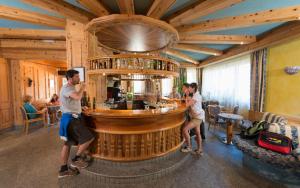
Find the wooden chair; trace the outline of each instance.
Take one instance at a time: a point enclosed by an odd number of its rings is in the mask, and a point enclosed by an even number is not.
[[[221,111],[220,106],[218,105],[208,105],[208,131],[211,125],[215,125],[214,126],[218,125],[218,115]]]
[[[39,122],[39,121],[44,123],[42,124],[45,126],[46,126],[46,122],[45,118],[46,116],[46,112],[29,113],[26,112],[23,106],[20,107],[20,108],[24,122],[25,122],[24,129],[24,130],[26,133],[27,136],[28,132],[28,131],[30,123]],[[29,119],[28,116],[30,114],[36,114],[41,116],[38,117],[33,119]]]

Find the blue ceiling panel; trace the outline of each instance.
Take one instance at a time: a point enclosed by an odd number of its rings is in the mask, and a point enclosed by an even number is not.
[[[300,5],[300,0],[247,0],[243,2],[235,5],[231,7],[218,11],[217,12],[201,18],[196,20],[193,22],[197,22],[210,19],[215,19],[233,16],[258,12],[270,9],[281,8],[291,6]]]
[[[90,11],[88,9],[83,6],[75,0],[63,0],[73,5],[78,7],[79,8],[83,9],[87,11]]]
[[[10,7],[22,9],[29,11],[32,11],[53,16],[59,17],[63,17],[61,15],[51,12],[48,11],[31,5],[23,2],[20,0],[0,0],[0,5],[10,6]]]
[[[182,9],[198,1],[199,0],[177,0],[168,10],[164,15],[162,18],[164,19],[165,18],[169,16],[177,11]]]
[[[9,28],[15,28],[32,29],[52,29],[56,30],[60,28],[49,27],[47,26],[31,24],[23,22],[10,20],[0,19],[0,27]]]
[[[276,27],[280,26],[283,23],[270,23],[272,24],[258,25],[260,26],[250,27],[241,28],[226,30],[210,32],[205,33],[207,34],[217,34],[234,35],[258,35]]]
[[[200,46],[206,47],[209,48],[213,48],[219,50],[224,50],[234,46],[235,45],[229,44],[201,44]]]

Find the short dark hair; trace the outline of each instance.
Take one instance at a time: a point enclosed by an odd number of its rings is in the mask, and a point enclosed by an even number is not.
[[[67,80],[68,80],[74,76],[75,74],[79,74],[79,72],[77,70],[71,69],[66,72],[66,76]]]
[[[184,86],[188,88],[190,85],[189,83],[183,83],[183,87]]]
[[[198,87],[197,83],[192,83],[188,86],[194,89],[196,92],[198,88]]]

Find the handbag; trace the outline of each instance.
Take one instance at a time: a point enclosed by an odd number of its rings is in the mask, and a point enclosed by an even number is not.
[[[290,154],[292,150],[292,144],[291,139],[283,135],[275,133],[265,131],[261,131],[259,134],[258,140],[257,142],[259,146],[282,154]]]

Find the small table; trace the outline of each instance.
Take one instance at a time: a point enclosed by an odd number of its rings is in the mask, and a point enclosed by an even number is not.
[[[233,122],[238,121],[243,119],[244,118],[240,115],[229,113],[221,113],[219,114],[218,115],[218,116],[226,121],[227,127],[227,138],[224,138],[222,141],[227,144],[232,144],[233,127]]]
[[[49,105],[47,106],[49,117],[50,117],[50,121],[49,123],[50,125],[53,124],[57,123],[58,121],[56,117],[56,112],[60,109],[60,105]]]

